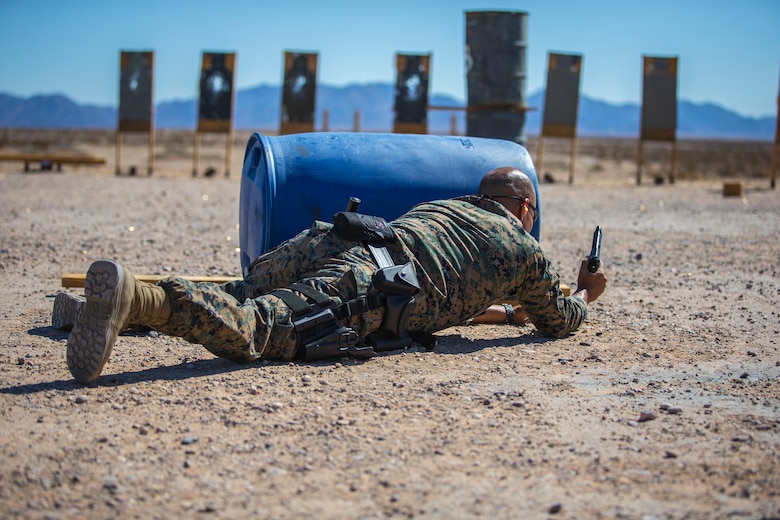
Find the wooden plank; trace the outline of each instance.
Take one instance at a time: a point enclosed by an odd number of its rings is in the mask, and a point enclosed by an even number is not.
[[[71,288],[83,288],[86,274],[78,273],[67,273],[62,275],[61,283],[62,287]],[[241,279],[239,277],[221,276],[177,276],[181,278],[194,282],[210,282],[219,284]],[[141,281],[152,283],[156,283],[171,276],[172,275],[151,275],[141,274],[134,277]]]
[[[68,288],[83,288],[84,284],[85,274],[77,273],[67,273],[62,275],[62,286]],[[181,276],[179,277],[193,282],[201,282],[224,283],[241,279],[239,277],[219,276]],[[135,279],[151,283],[156,283],[161,280],[170,277],[161,275],[135,275]],[[561,289],[564,295],[571,296],[571,288],[567,285],[561,283]]]
[[[0,151],[0,161],[19,161],[27,163],[34,162],[48,161],[54,164],[77,164],[102,165],[107,162],[104,158],[84,154],[60,152],[4,152]]]

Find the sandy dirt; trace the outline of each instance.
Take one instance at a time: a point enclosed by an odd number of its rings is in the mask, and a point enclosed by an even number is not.
[[[237,137],[232,176],[192,177],[189,142],[158,139],[158,168],[153,176],[114,176],[112,136],[70,136],[77,149],[109,158],[106,167],[67,167],[63,173],[23,173],[21,164],[0,163],[0,295],[3,303],[0,315],[0,518],[540,518],[747,519],[780,518],[780,246],[780,193],[754,174],[762,167],[726,159],[725,143],[715,144],[702,157],[722,170],[713,175],[682,155],[677,183],[635,182],[635,145],[583,143],[574,185],[567,184],[568,146],[545,151],[545,168],[558,182],[542,185],[543,243],[565,282],[573,285],[579,260],[588,253],[594,225],[603,226],[603,262],[611,283],[583,327],[569,338],[551,341],[536,335],[532,326],[463,326],[442,331],[433,353],[417,347],[363,361],[343,359],[328,362],[232,364],[180,339],[139,331],[122,334],[97,385],[75,384],[64,362],[67,333],[50,327],[52,301],[61,288],[63,273],[84,272],[95,258],[113,257],[138,274],[239,275],[238,206],[242,136]],[[146,165],[144,141],[125,146],[128,164]],[[224,143],[218,140],[201,165],[222,168]],[[729,176],[743,181],[742,197],[723,197],[723,180]],[[664,149],[648,168],[647,181],[664,172]]]

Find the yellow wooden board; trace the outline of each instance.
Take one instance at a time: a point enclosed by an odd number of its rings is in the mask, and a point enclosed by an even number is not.
[[[62,286],[68,288],[83,288],[86,274],[76,273],[67,273],[62,275]],[[240,279],[239,277],[219,276],[181,276],[179,277],[194,282],[201,282],[224,283]],[[163,279],[168,278],[168,276],[158,275],[134,275],[136,279],[151,283],[156,283]],[[561,289],[565,296],[571,296],[571,288],[565,284],[561,284]]]
[[[15,161],[32,162],[49,161],[52,163],[67,164],[94,164],[101,165],[107,163],[104,158],[84,154],[61,152],[0,152],[0,161]]]
[[[67,273],[62,275],[62,287],[71,288],[83,288],[86,274],[76,273]],[[219,284],[237,280],[241,278],[236,277],[222,276],[177,276],[193,282],[210,282]],[[168,278],[168,275],[134,275],[137,280],[152,283],[156,283],[161,280]]]

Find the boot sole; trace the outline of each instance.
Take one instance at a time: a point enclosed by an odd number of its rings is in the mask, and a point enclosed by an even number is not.
[[[123,268],[118,264],[109,260],[99,260],[91,265],[87,273],[84,286],[86,301],[80,318],[74,326],[67,343],[67,365],[76,380],[85,384],[93,383],[99,376],[109,357],[121,326],[120,303],[125,278]]]
[[[52,327],[61,330],[71,330],[82,314],[86,301],[84,297],[65,292],[61,292],[55,296],[52,314]]]

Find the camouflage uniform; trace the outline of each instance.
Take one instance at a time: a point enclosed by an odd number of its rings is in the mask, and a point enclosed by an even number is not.
[[[535,239],[523,230],[519,221],[497,202],[481,197],[472,196],[420,204],[390,224],[397,239],[387,247],[396,264],[414,263],[422,290],[407,324],[410,331],[435,332],[466,321],[484,312],[490,304],[517,300],[540,332],[549,336],[562,337],[577,329],[587,314],[587,305],[579,297],[564,297],[560,289],[559,278]],[[271,291],[298,283],[310,286],[343,302],[367,293],[376,265],[368,249],[360,242],[342,240],[332,233],[330,224],[316,221],[312,227],[263,255],[250,265],[246,279],[225,284],[199,283],[173,278],[160,282],[174,303],[171,318],[159,331],[203,345],[215,355],[238,361],[250,361],[257,358],[290,360],[295,356],[297,346],[289,306]],[[347,324],[363,337],[381,327],[382,309],[350,318]]]

